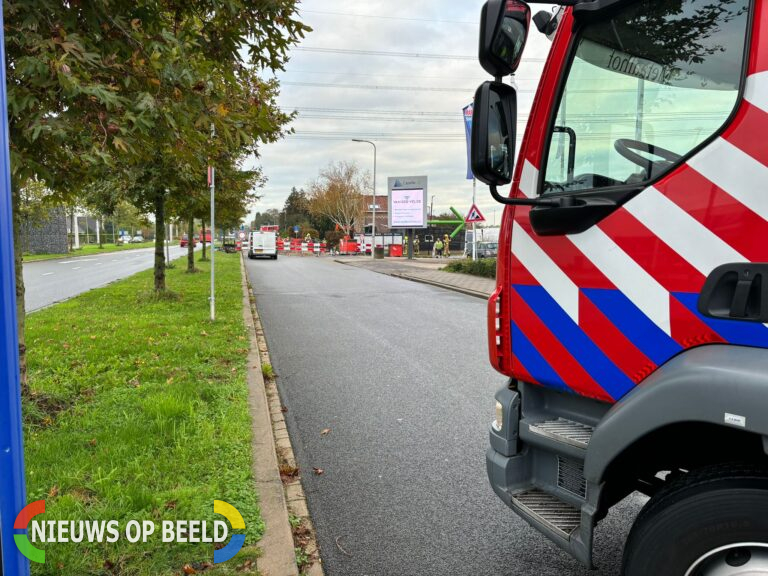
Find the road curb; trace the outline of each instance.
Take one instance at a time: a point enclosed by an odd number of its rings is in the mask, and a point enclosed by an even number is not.
[[[392,273],[391,276],[400,278],[420,283],[426,284],[445,289],[486,300],[490,297],[490,294],[483,293],[453,285],[438,282],[411,275],[400,273]]]
[[[411,275],[404,273],[381,271],[373,269],[356,266],[352,263],[346,262],[335,258],[334,262],[345,265],[374,272],[381,274],[425,284],[430,285],[448,290],[483,299],[487,301],[491,294],[488,294],[452,285],[434,281]]]
[[[248,279],[244,260],[241,256],[241,267],[243,286],[243,314],[250,336],[251,343],[248,361],[249,400],[253,417],[253,428],[254,472],[266,531],[259,545],[264,554],[258,561],[259,573],[264,576],[292,576],[300,574],[296,562],[296,547],[300,547],[312,563],[300,572],[308,576],[324,576],[314,529],[309,513],[294,454],[283,414],[283,408],[274,379],[265,380],[262,373],[262,366],[271,364],[265,337]],[[301,520],[296,534],[293,529],[290,520],[291,515]],[[281,474],[281,470],[293,479],[284,483]]]

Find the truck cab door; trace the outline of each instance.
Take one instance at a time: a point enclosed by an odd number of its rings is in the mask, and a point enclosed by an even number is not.
[[[693,0],[674,2],[634,2],[581,22],[570,11],[562,20],[528,126],[511,195],[537,205],[508,208],[506,229],[511,246],[505,277],[499,279],[510,307],[512,374],[519,379],[599,399],[619,400],[667,360],[691,347],[720,342],[768,348],[768,328],[762,323],[706,317],[696,306],[707,277],[722,264],[768,262],[768,205],[764,189],[768,168],[763,136],[768,130],[768,63],[751,48],[753,38],[765,37],[764,18],[754,18],[755,4],[749,0],[706,6]]]

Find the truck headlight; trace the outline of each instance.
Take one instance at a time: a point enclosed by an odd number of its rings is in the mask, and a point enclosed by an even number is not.
[[[496,401],[495,412],[495,420],[493,423],[493,427],[499,432],[503,427],[503,405],[498,401]]]

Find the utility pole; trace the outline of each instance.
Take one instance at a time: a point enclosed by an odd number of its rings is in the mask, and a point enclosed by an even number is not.
[[[72,223],[73,233],[74,249],[80,249],[80,243],[78,225],[78,219],[76,209],[73,209]]]
[[[354,139],[351,141],[357,142],[368,143],[373,146],[374,154],[373,184],[373,203],[372,212],[373,216],[372,227],[372,258],[375,258],[376,237],[376,178],[377,156],[377,149],[375,143],[368,140]]]
[[[215,307],[215,251],[214,247],[215,229],[215,168],[212,164],[209,168],[210,202],[210,224],[211,234],[210,257],[211,264],[210,287],[210,317],[211,321],[215,321],[216,310]],[[211,122],[211,139],[215,138],[215,126]],[[203,229],[203,242],[205,242],[206,233]]]

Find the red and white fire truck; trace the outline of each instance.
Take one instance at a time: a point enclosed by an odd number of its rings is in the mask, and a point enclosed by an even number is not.
[[[650,496],[626,540],[623,563],[624,576],[699,576],[768,574],[768,0],[561,0],[559,10],[536,13],[532,22],[553,41],[515,163],[517,92],[501,79],[517,70],[529,30],[532,2],[489,0],[482,11],[480,62],[495,80],[482,84],[475,96],[472,154],[473,172],[505,207],[499,247],[497,286],[488,304],[490,362],[510,380],[496,395],[496,417],[491,427],[487,466],[492,489],[512,510],[572,555],[591,567],[594,527],[614,505],[636,490]],[[509,194],[500,194],[496,187],[511,184]]]

